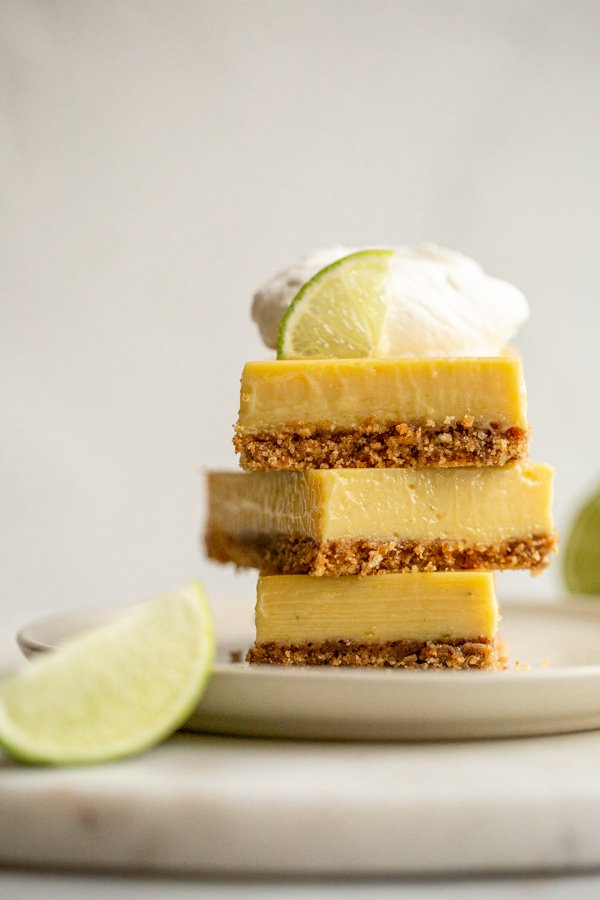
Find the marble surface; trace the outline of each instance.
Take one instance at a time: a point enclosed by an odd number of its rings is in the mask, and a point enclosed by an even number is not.
[[[446,900],[559,900],[565,899],[596,900],[600,893],[600,875],[583,873],[564,877],[523,875],[514,877],[474,878],[442,878],[425,881],[419,878],[324,879],[304,878],[299,879],[187,878],[183,879],[69,874],[10,871],[0,873],[0,899],[5,900],[37,900],[43,890],[44,900],[103,900],[108,896],[115,896],[122,900],[220,900],[238,900],[241,896],[250,900],[264,900],[272,898],[310,898],[314,900],[336,900],[341,896],[355,900],[439,900],[441,895]]]
[[[313,876],[482,874],[593,869],[600,865],[600,732],[565,736],[485,742],[402,745],[264,741],[181,734],[143,756],[106,766],[71,769],[26,768],[4,761],[0,773],[0,864],[199,875],[280,876],[300,873]]]
[[[314,900],[336,900],[341,896],[355,900],[439,900],[441,895],[446,900],[557,900],[576,897],[580,900],[596,900],[600,893],[600,875],[583,873],[571,876],[529,876],[482,878],[443,878],[425,881],[419,878],[369,879],[277,879],[203,878],[183,879],[49,873],[32,873],[20,871],[0,872],[0,899],[5,900],[37,900],[43,890],[44,900],[103,900],[108,896],[115,896],[122,900],[163,900],[167,897],[171,900],[236,900],[240,897],[256,900],[275,898],[310,898]]]

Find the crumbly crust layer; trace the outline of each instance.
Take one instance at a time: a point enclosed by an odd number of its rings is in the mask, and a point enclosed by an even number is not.
[[[221,532],[209,531],[206,536],[206,548],[210,557],[220,562],[231,562],[240,567],[258,568],[262,574],[305,574],[317,576],[366,575],[388,572],[424,572],[467,570],[529,569],[536,574],[549,564],[551,555],[557,548],[556,532],[530,535],[487,545],[437,540],[429,542],[391,540],[387,541],[356,539],[346,539],[319,543],[311,538],[293,538],[282,536],[243,539]]]
[[[448,417],[442,424],[429,420],[423,425],[404,423],[382,425],[368,420],[353,430],[337,430],[334,425],[322,424],[317,426],[300,423],[292,424],[276,431],[251,432],[237,424],[233,441],[236,452],[240,455],[240,466],[246,470],[264,470],[322,468],[405,468],[473,466],[501,466],[527,455],[529,431],[515,426],[504,430],[497,422],[482,427],[470,416],[465,416],[460,422]]]
[[[493,669],[502,667],[503,663],[494,642],[479,638],[473,640],[427,641],[400,640],[377,643],[366,643],[347,640],[302,643],[298,644],[258,643],[247,652],[246,660],[252,664],[290,665],[317,665],[367,667],[382,667],[432,669]]]

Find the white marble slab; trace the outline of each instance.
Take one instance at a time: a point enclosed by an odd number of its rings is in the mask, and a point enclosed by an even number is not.
[[[214,877],[182,878],[167,876],[139,876],[52,872],[29,872],[12,870],[0,873],[0,900],[60,900],[103,900],[114,896],[120,900],[239,900],[243,897],[248,900],[337,900],[342,897],[346,900],[441,900],[492,900],[564,900],[571,897],[580,900],[596,900],[600,894],[600,875],[592,873],[541,876],[537,875],[498,876],[489,878],[438,878],[425,880],[417,876],[413,878],[294,878],[287,877],[262,879],[239,877]]]
[[[600,863],[600,732],[555,737],[485,742],[410,745],[289,742],[180,735],[144,756],[112,765],[67,770],[21,768],[5,761],[0,770],[0,863],[183,873],[307,874],[322,875],[536,871],[594,867]]]

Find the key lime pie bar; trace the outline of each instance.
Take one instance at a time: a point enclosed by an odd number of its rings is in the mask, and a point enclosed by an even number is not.
[[[248,470],[326,468],[461,466],[471,465],[484,466],[502,465],[527,455],[528,435],[525,389],[520,359],[509,354],[488,358],[419,358],[367,360],[276,360],[246,363],[242,377],[240,407],[234,442],[242,468]]]
[[[256,612],[256,643],[247,656],[250,662],[290,665],[294,664],[372,666],[387,666],[407,668],[491,668],[498,662],[494,639],[499,619],[492,574],[480,572],[453,573],[403,575],[393,574],[364,579],[356,576],[317,578],[305,576],[266,576],[259,579]]]
[[[206,542],[209,555],[218,561],[259,568],[264,573],[327,575],[373,574],[378,572],[445,571],[471,569],[541,569],[547,565],[556,541],[551,509],[553,470],[546,464],[518,463],[507,467],[405,470],[399,469],[308,470],[301,472],[210,473],[208,477],[208,515]]]
[[[210,473],[208,479],[209,510],[205,540],[211,558],[261,570],[256,611],[256,642],[246,658],[253,663],[441,668],[493,668],[499,665],[496,638],[498,615],[491,569],[544,568],[557,542],[551,513],[553,472],[549,466],[527,462],[528,431],[525,390],[520,359],[508,344],[528,314],[527,301],[515,287],[487,275],[467,257],[434,247],[362,250],[334,247],[311,255],[271,280],[254,297],[253,314],[267,345],[277,349],[277,359],[246,364],[242,379],[240,408],[234,442],[244,473]]]
[[[243,469],[501,465],[526,456],[528,436],[525,390],[520,360],[506,345],[528,314],[526,299],[514,286],[486,275],[477,264],[461,255],[429,246],[413,250],[355,252],[340,261],[344,248],[318,251],[269,282],[255,295],[253,313],[266,343],[278,349],[278,361],[247,363],[242,377],[240,409],[234,442]]]

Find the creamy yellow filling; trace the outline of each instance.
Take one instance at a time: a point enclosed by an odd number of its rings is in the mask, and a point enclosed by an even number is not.
[[[296,643],[343,639],[361,642],[374,642],[400,640],[449,640],[486,638],[492,640],[497,630],[498,615],[493,574],[480,572],[453,572],[449,573],[386,574],[363,578],[356,576],[314,578],[310,576],[268,576],[259,578],[256,611],[256,642]]]
[[[527,425],[526,395],[520,359],[513,353],[501,357],[477,358],[428,358],[328,360],[275,360],[246,363],[242,377],[239,424],[251,432],[268,431],[299,423],[332,425],[339,429],[359,428],[367,419],[382,424],[400,423],[423,424],[430,420],[440,425],[450,416],[458,421],[470,416],[482,427],[494,422],[504,428],[513,426],[525,429]]]
[[[317,541],[353,539],[433,541],[439,539],[485,544],[553,531],[552,502],[554,471],[549,465],[541,463],[518,463],[504,467],[470,468],[305,470],[301,472],[211,473],[208,477],[209,518],[207,527],[241,538],[251,539],[279,535],[290,537],[308,537]]]

